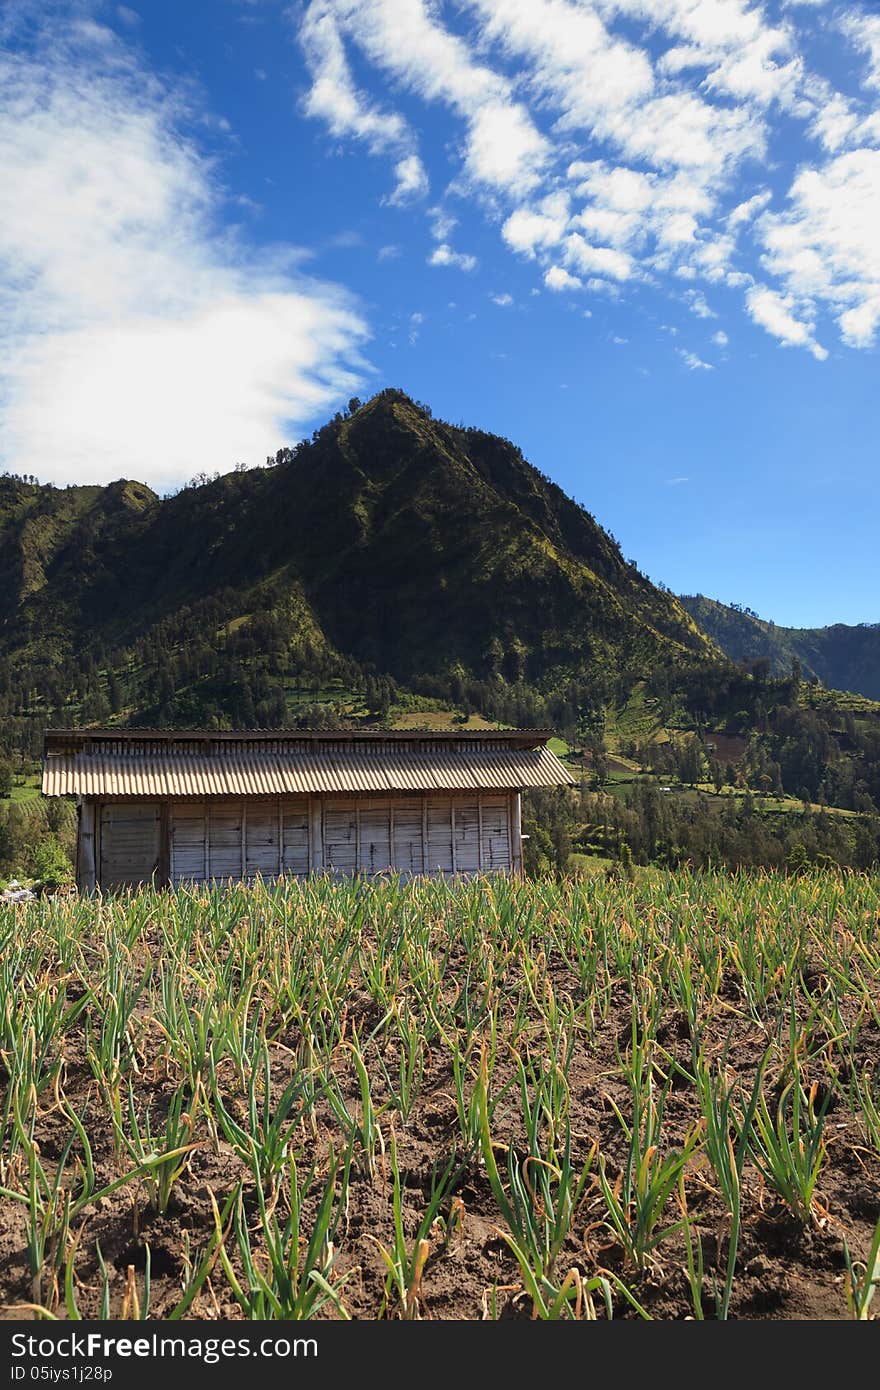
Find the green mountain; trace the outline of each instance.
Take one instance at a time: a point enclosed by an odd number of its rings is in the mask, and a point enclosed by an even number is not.
[[[297,448],[280,450],[272,466],[204,480],[162,500],[139,482],[59,489],[7,477],[0,484],[0,713],[52,717],[155,719],[184,723],[213,718],[276,724],[291,716],[290,691],[321,680],[359,687],[368,679],[429,692],[492,679],[547,692],[573,680],[636,679],[660,668],[723,660],[675,597],[654,587],[621,553],[617,544],[592,517],[532,466],[510,442],[480,431],[445,425],[399,391],[388,390],[334,420]]]
[[[816,679],[830,689],[855,692],[880,701],[880,624],[837,625],[810,629],[786,628],[760,618],[752,612],[697,595],[682,597],[680,601],[701,628],[733,661],[768,661],[770,674],[789,675],[794,662],[798,663],[805,677]]]
[[[527,811],[533,867],[630,852],[639,863],[872,864],[880,857],[880,706],[799,680],[791,659],[833,685],[866,690],[873,630],[863,630],[865,670],[833,663],[835,628],[813,645],[736,610],[659,590],[623,557],[615,540],[504,438],[438,421],[399,391],[386,390],[363,405],[356,401],[294,449],[282,448],[266,467],[196,480],[164,499],[137,481],[61,489],[10,476],[0,478],[0,872],[47,876],[72,843],[72,807],[36,799],[36,767],[45,726],[103,723],[189,727],[337,727],[352,722],[444,723],[465,718],[554,727],[569,746],[572,769],[585,778],[579,794],[531,798]]]

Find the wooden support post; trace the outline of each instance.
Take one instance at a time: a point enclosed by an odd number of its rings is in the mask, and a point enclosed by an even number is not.
[[[247,801],[241,803],[242,808],[241,815],[241,880],[245,882],[247,875]]]
[[[283,829],[284,820],[283,803],[283,798],[279,796],[278,805],[278,874],[279,878],[283,874],[284,864]]]
[[[510,798],[511,852],[511,861],[513,872],[518,875],[522,875],[522,836],[521,813],[521,793],[517,791]]]
[[[203,804],[203,881],[207,882],[210,876],[209,867],[210,853],[209,855],[210,843],[210,803],[206,801]]]
[[[389,869],[393,869],[397,868],[394,844],[395,826],[394,809],[394,803],[392,800],[389,804]]]
[[[360,803],[358,802],[355,807],[355,828],[356,834],[355,857],[355,874],[359,873],[361,869],[361,816]]]
[[[170,833],[170,805],[167,800],[160,803],[159,838],[159,848],[155,882],[157,887],[167,887],[170,882],[170,860],[171,856]]]
[[[481,874],[484,868],[483,853],[483,811],[482,796],[478,794],[477,804],[478,812],[478,867]]]
[[[428,803],[427,796],[423,796],[422,803],[422,870],[424,874],[428,874],[432,872],[428,861],[429,848],[428,833]]]
[[[452,872],[454,876],[457,871],[456,832],[455,805],[454,800],[450,799],[450,820],[451,842],[451,856]]]
[[[94,804],[94,854],[96,885],[99,891],[102,887],[103,826],[102,828],[104,804],[97,801]]]
[[[77,887],[81,893],[93,893],[97,885],[96,860],[96,805],[92,800],[80,801],[78,808],[77,867]]]
[[[309,824],[309,846],[310,872],[319,872],[323,870],[324,864],[322,822],[322,803],[320,797],[310,797],[308,814]]]

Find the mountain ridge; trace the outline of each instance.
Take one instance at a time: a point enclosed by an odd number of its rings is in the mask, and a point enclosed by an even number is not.
[[[601,670],[636,677],[659,665],[724,660],[674,596],[651,585],[599,524],[501,437],[444,423],[397,390],[386,390],[321,428],[294,449],[279,449],[273,467],[225,474],[162,499],[138,481],[121,479],[107,486],[55,489],[7,478],[0,483],[0,543],[5,559],[0,658],[13,667],[75,667],[93,661],[131,670],[151,640],[161,640],[167,655],[218,633],[238,632],[270,614],[300,663],[354,663],[407,685],[421,677],[449,678],[456,672],[478,680],[500,673],[538,685]],[[142,713],[155,706],[154,696],[132,675],[129,704]]]
[[[681,603],[699,625],[733,661],[767,661],[771,675],[788,675],[796,661],[805,677],[816,680],[830,689],[854,692],[876,700],[880,699],[880,624],[835,624],[814,628],[787,627],[759,617],[755,612],[697,595],[680,596]]]
[[[872,864],[880,851],[880,704],[820,689],[783,664],[778,680],[761,652],[738,664],[721,650],[731,636],[719,618],[715,643],[676,596],[650,582],[601,525],[502,437],[441,421],[400,391],[385,390],[363,405],[357,400],[294,448],[281,448],[266,468],[204,476],[163,499],[135,480],[61,489],[7,476],[0,479],[0,783],[14,799],[0,798],[0,865],[14,866],[57,828],[70,808],[26,804],[46,726],[309,728],[530,725],[556,729],[580,784],[578,791],[528,802],[533,867],[552,863],[565,872],[572,846],[622,854],[626,842],[641,862],[809,863]],[[726,615],[728,628],[744,615],[709,603],[705,620]]]

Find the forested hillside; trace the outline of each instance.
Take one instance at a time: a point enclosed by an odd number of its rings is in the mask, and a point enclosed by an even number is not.
[[[843,863],[869,859],[877,848],[880,795],[880,706],[818,689],[816,667],[781,647],[775,659],[759,647],[734,650],[730,632],[753,618],[700,600],[680,601],[645,578],[597,521],[529,463],[510,440],[443,422],[399,391],[385,390],[364,405],[357,400],[296,448],[283,448],[261,469],[195,479],[163,499],[138,481],[59,489],[9,475],[0,482],[0,873],[34,863],[39,846],[69,847],[69,813],[38,801],[34,776],[44,728],[92,723],[184,727],[338,727],[353,723],[484,721],[555,728],[582,783],[579,801],[559,797],[535,819],[533,862],[565,868],[573,855],[652,862],[781,862],[799,844]],[[787,815],[839,811],[838,821],[806,836],[806,821],[768,831],[755,795]],[[693,799],[725,794],[723,834],[712,806]],[[731,824],[758,811],[755,826]]]
[[[772,675],[788,675],[795,663],[806,677],[814,677],[831,689],[856,692],[880,701],[880,623],[836,624],[821,628],[788,628],[760,618],[753,611],[734,605],[726,605],[699,595],[682,597],[681,602],[698,624],[733,661],[766,662]]]
[[[48,723],[107,721],[280,725],[300,719],[303,693],[335,686],[382,706],[397,687],[476,699],[514,717],[559,719],[562,693],[599,702],[610,684],[686,663],[717,665],[718,653],[673,596],[656,588],[622,557],[615,540],[502,438],[443,424],[399,392],[387,391],[335,419],[296,449],[281,449],[269,468],[204,479],[163,500],[137,482],[61,490],[11,478],[0,479],[0,546],[3,580],[0,614],[0,711],[20,737]],[[525,707],[500,710],[497,682],[525,699]]]

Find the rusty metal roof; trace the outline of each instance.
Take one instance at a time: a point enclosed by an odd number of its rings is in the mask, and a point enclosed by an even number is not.
[[[460,745],[424,737],[416,747],[412,743],[345,746],[342,736],[326,736],[327,746],[313,743],[297,747],[277,736],[273,750],[255,747],[249,737],[238,747],[228,743],[222,753],[176,748],[173,743],[132,752],[115,747],[53,752],[49,747],[44,758],[42,790],[48,796],[77,795],[85,797],[174,797],[255,796],[318,793],[365,793],[431,791],[494,791],[571,784],[575,781],[553,752],[545,746],[523,747],[488,735],[482,746]]]

